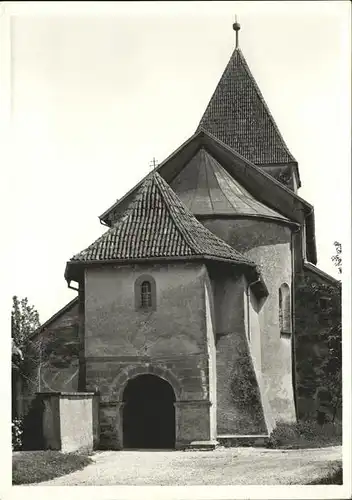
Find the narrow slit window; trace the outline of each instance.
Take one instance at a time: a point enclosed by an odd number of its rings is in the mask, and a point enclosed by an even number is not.
[[[279,292],[279,321],[280,335],[284,337],[289,337],[291,334],[292,325],[291,327],[291,306],[290,289],[288,285],[285,283],[280,286]]]
[[[280,287],[279,292],[279,320],[280,332],[284,331],[283,330],[283,305],[282,294],[282,290]]]
[[[151,283],[148,281],[143,281],[141,285],[141,307],[144,309],[151,308],[152,306],[152,296]]]
[[[321,310],[323,311],[327,311],[329,307],[329,303],[330,301],[329,297],[320,297],[319,300],[319,305]]]

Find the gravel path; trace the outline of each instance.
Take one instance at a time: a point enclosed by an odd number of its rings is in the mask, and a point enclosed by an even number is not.
[[[39,484],[44,486],[77,485],[181,485],[185,486],[194,485],[262,485],[285,484],[304,484],[317,479],[330,470],[332,466],[342,460],[342,453],[341,446],[324,448],[295,450],[270,450],[262,448],[224,448],[213,451],[199,452],[189,451],[110,451],[98,452],[93,455],[94,463],[79,471]]]

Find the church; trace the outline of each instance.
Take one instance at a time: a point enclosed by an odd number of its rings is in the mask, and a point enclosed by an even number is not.
[[[278,422],[296,422],[297,404],[295,390],[295,278],[306,271],[318,274],[313,207],[297,194],[301,183],[298,163],[287,146],[239,47],[239,25],[232,25],[236,33],[236,46],[194,134],[123,197],[107,209],[99,218],[108,229],[102,236],[67,262],[65,276],[68,286],[77,290],[77,297],[45,323],[37,333],[46,343],[47,362],[42,365],[39,393],[96,395],[98,403],[97,447],[108,449],[145,448],[195,448],[212,449],[219,443],[259,442],[269,436]]]

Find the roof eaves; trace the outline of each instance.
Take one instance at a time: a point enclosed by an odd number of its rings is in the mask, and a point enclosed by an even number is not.
[[[237,219],[242,219],[247,218],[268,221],[274,221],[280,224],[288,225],[296,228],[300,227],[300,224],[291,220],[286,218],[276,217],[268,215],[263,215],[248,213],[250,214],[243,213],[239,214],[235,214],[226,212],[223,213],[218,211],[215,215],[222,218]],[[194,215],[198,220],[204,220],[213,218],[215,216],[212,214],[204,214],[195,212]]]
[[[100,260],[78,261],[78,260],[66,262],[65,279],[70,280],[69,275],[69,267],[82,268],[88,266],[86,265],[93,266],[120,265],[150,263],[154,262],[158,263],[163,262],[171,262],[209,260],[229,263],[235,265],[245,266],[254,269],[256,268],[256,264],[248,259],[244,262],[237,262],[233,259],[214,256],[206,254],[200,254],[196,255],[177,256],[157,257],[129,258],[120,259]],[[61,310],[58,315],[65,311]],[[55,318],[50,318],[49,322]],[[78,301],[78,298],[74,299]]]

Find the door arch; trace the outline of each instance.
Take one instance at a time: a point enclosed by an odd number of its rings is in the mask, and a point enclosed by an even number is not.
[[[166,449],[175,448],[175,394],[171,385],[165,380],[155,375],[149,374],[143,374],[129,380],[123,392],[123,448],[140,448]]]

